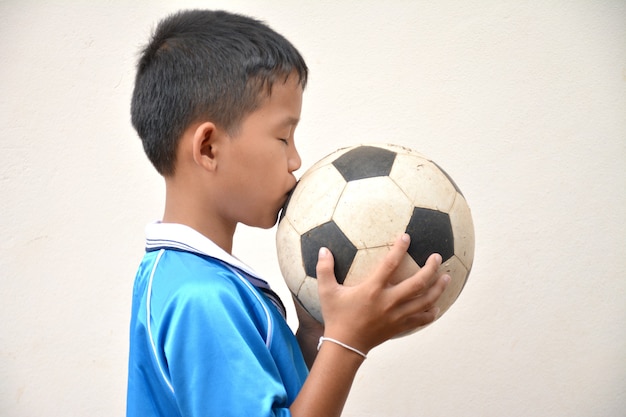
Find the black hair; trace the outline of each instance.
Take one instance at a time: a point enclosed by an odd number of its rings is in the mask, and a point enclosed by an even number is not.
[[[137,71],[131,105],[131,117],[132,123],[142,141],[145,152],[157,171],[163,175],[173,175],[178,140],[189,125],[203,117],[230,133],[234,133],[245,116],[256,109],[264,97],[262,93],[269,95],[274,81],[285,81],[291,73],[295,73],[302,87],[306,86],[308,70],[303,58],[290,42],[260,21],[244,16],[223,11],[189,10],[176,13],[165,18],[156,27],[149,42],[142,51],[137,67]]]

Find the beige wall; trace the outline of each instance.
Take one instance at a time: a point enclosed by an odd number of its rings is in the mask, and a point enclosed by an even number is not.
[[[624,416],[626,405],[626,2],[590,0],[528,2],[507,0],[429,1],[149,1],[131,2],[0,1],[0,416],[113,416],[124,412],[128,322],[133,276],[143,250],[143,225],[161,216],[163,184],[145,158],[129,122],[128,109],[136,54],[157,19],[180,7],[218,7],[262,17],[296,44],[312,69],[298,138],[305,168],[337,147],[371,141],[402,143],[432,157],[457,180],[473,209],[477,239],[476,260],[468,285],[453,308],[433,327],[375,349],[358,375],[345,416]],[[274,231],[240,230],[236,254],[264,273],[287,296],[278,271],[273,245]]]

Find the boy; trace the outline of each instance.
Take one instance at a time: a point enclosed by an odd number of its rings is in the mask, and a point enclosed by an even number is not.
[[[264,280],[230,253],[237,223],[266,228],[272,227],[296,179],[293,174],[302,164],[294,142],[308,70],[300,54],[287,40],[258,21],[230,13],[195,10],[176,13],[161,22],[140,57],[131,107],[132,120],[151,162],[166,181],[166,201],[163,221],[147,227],[146,254],[138,270],[134,288],[131,324],[127,410],[128,416],[340,416],[354,377],[369,350],[393,336],[433,321],[438,313],[432,306],[450,279],[437,273],[441,258],[434,254],[421,271],[394,286],[389,278],[408,246],[408,235],[400,237],[385,260],[362,285],[349,288],[338,285],[333,274],[333,255],[322,248],[317,269],[325,328],[298,308],[300,327],[295,337],[285,322],[283,305]]]

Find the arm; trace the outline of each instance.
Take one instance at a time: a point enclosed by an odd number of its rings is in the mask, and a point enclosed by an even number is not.
[[[333,258],[329,251],[321,249],[317,267],[318,285],[325,324],[324,336],[336,339],[365,353],[369,352],[372,348],[397,335],[429,323],[436,318],[438,311],[433,305],[446,287],[449,276],[440,276],[437,271],[441,261],[440,255],[432,255],[422,269],[412,276],[397,284],[391,284],[391,276],[399,264],[409,245],[408,235],[403,235],[394,245],[385,259],[368,279],[355,287],[343,287],[336,282],[333,272]],[[306,382],[290,409],[294,417],[315,416],[340,416],[355,376],[364,359],[357,354],[333,343],[323,343]]]

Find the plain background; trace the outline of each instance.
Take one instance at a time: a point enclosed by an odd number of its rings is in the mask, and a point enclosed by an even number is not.
[[[476,258],[469,282],[455,305],[432,327],[375,349],[357,376],[344,416],[625,416],[626,404],[626,2],[615,0],[320,1],[310,2],[259,0],[205,1],[0,1],[0,416],[112,416],[124,414],[129,314],[134,273],[142,255],[144,225],[162,216],[163,182],[150,165],[129,122],[129,103],[137,54],[157,20],[178,8],[222,8],[262,18],[301,49],[312,71],[297,137],[304,169],[336,148],[366,142],[389,142],[409,146],[433,158],[458,182],[472,209],[476,232]],[[288,298],[276,261],[273,231],[239,229],[234,253],[262,273]]]

